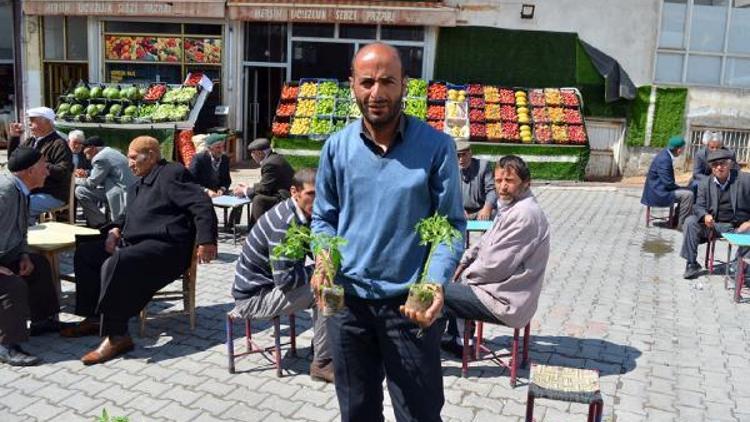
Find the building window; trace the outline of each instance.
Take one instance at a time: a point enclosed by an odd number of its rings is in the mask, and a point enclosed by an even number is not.
[[[44,82],[44,100],[46,105],[54,107],[57,103],[59,96],[79,82],[88,80],[88,44],[87,27],[88,19],[84,16],[45,16],[42,21]]]
[[[750,12],[750,0],[664,0],[661,19],[661,27],[656,56],[654,81],[661,83],[703,86],[750,87]]]

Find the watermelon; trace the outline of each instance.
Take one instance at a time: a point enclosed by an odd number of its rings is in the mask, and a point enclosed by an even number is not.
[[[103,98],[102,89],[100,86],[95,86],[91,89],[89,94],[90,98]]]
[[[73,94],[77,100],[85,100],[89,98],[89,89],[84,86],[80,86],[75,89]]]
[[[134,116],[137,112],[137,108],[135,105],[131,105],[124,109],[124,114],[128,116]]]
[[[80,104],[75,104],[71,106],[69,111],[71,115],[72,115],[76,116],[82,114],[84,110],[83,106]]]

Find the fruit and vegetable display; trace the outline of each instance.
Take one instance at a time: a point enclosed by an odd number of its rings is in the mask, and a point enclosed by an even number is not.
[[[184,43],[185,56],[187,61],[191,63],[220,64],[222,47],[220,38],[185,38]]]
[[[106,60],[129,61],[163,62],[174,63],[182,61],[182,55],[183,47],[181,38],[169,37],[139,36],[133,36],[107,35],[105,39]]]
[[[507,87],[477,83],[455,84],[445,81],[428,81],[421,79],[408,79],[403,104],[404,113],[424,121],[437,130],[443,132],[456,139],[487,142],[538,144],[586,144],[588,140],[582,112],[580,95],[575,88],[531,88]],[[275,136],[306,137],[317,140],[322,140],[362,116],[348,83],[327,79],[308,78],[287,83],[281,90],[281,98],[277,108],[272,130]]]
[[[185,85],[171,85],[156,83],[148,85],[136,84],[87,84],[82,82],[60,97],[56,111],[57,120],[87,123],[124,124],[145,124],[169,122],[184,122],[188,120],[190,113],[203,89],[198,82],[204,76],[197,72],[187,78]]]

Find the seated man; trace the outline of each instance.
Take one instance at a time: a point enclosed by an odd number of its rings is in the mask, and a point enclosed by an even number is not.
[[[55,112],[51,109],[44,106],[27,110],[27,115],[30,121],[29,127],[32,136],[24,141],[20,145],[35,148],[44,156],[48,166],[49,174],[43,186],[33,191],[29,202],[30,219],[29,223],[33,224],[42,213],[64,205],[69,201],[69,192],[73,168],[72,163],[72,154],[66,142],[54,129]],[[19,123],[12,123],[10,133],[13,141],[18,142],[23,132],[23,125]]]
[[[465,215],[466,219],[479,220],[487,220],[491,218],[496,206],[497,197],[493,180],[493,174],[492,167],[487,160],[482,160],[473,158],[469,142],[457,141],[456,146],[461,178],[461,184]]]
[[[641,201],[642,205],[654,207],[671,207],[674,203],[678,203],[678,220],[677,229],[681,230],[686,219],[692,213],[693,199],[693,192],[686,188],[682,188],[675,183],[673,161],[684,151],[685,141],[681,136],[674,136],[668,141],[668,146],[654,157],[647,174]]]
[[[15,366],[25,366],[38,364],[41,360],[25,352],[19,345],[28,340],[27,319],[31,319],[31,335],[59,329],[55,316],[59,310],[58,294],[52,279],[52,273],[48,261],[42,256],[30,253],[27,243],[28,211],[28,195],[31,190],[42,186],[48,173],[46,162],[41,153],[32,148],[22,146],[15,149],[8,161],[8,169],[11,175],[0,175],[0,234],[0,325],[0,361]]]
[[[517,156],[509,155],[500,159],[495,166],[494,175],[495,186],[499,199],[498,216],[491,227],[478,242],[465,252],[454,275],[454,282],[444,285],[445,309],[451,317],[447,332],[451,336],[442,343],[443,348],[461,356],[463,324],[454,318],[498,322],[514,328],[521,328],[528,324],[536,311],[550,251],[550,235],[548,222],[544,213],[530,190],[531,177],[526,163]]]
[[[229,169],[229,160],[225,153],[225,143],[226,135],[216,133],[206,136],[205,141],[206,149],[200,153],[196,154],[189,166],[189,170],[198,184],[204,188],[204,190],[211,198],[221,196],[228,192],[231,181]]]
[[[708,164],[707,158],[710,152],[720,149],[724,149],[732,153],[732,159],[734,163],[734,169],[739,170],[739,166],[736,161],[736,156],[734,152],[726,148],[723,144],[723,137],[721,132],[713,132],[708,130],[704,132],[702,140],[704,146],[697,151],[694,157],[693,168],[693,173],[691,181],[689,185],[695,196],[697,196],[697,188],[701,180],[708,178],[712,175],[711,168]]]
[[[81,182],[75,189],[75,196],[83,210],[88,226],[96,228],[103,226],[107,221],[107,217],[100,209],[100,204],[104,203],[108,204],[112,221],[116,221],[126,210],[128,198],[136,182],[135,178],[128,166],[128,159],[116,149],[104,146],[104,142],[98,137],[94,136],[84,141],[83,145],[85,156],[91,163],[92,169],[88,177]]]
[[[293,169],[282,155],[273,152],[269,141],[264,138],[258,138],[248,145],[248,149],[252,157],[261,167],[261,181],[250,187],[241,183],[234,188],[235,196],[252,198],[250,226],[252,227],[264,213],[278,203],[289,197],[289,191],[294,173]],[[239,213],[233,213],[233,222],[238,222],[240,217]]]
[[[217,220],[210,200],[193,181],[188,171],[182,165],[161,160],[158,140],[147,136],[139,136],[131,142],[128,152],[129,166],[139,180],[126,214],[120,217],[108,232],[106,238],[79,244],[74,255],[74,266],[76,277],[76,314],[86,317],[80,324],[62,330],[61,335],[68,337],[100,334],[105,337],[99,347],[83,356],[81,360],[86,365],[101,363],[133,349],[134,345],[128,333],[128,320],[140,312],[158,290],[177,279],[189,267],[196,244],[199,262],[208,262],[216,256]]]
[[[325,318],[319,314],[309,282],[314,269],[313,265],[305,266],[305,260],[275,259],[271,257],[275,246],[283,241],[287,231],[292,223],[309,226],[315,194],[315,169],[301,169],[295,175],[292,182],[290,198],[278,204],[268,212],[262,215],[250,231],[236,266],[235,280],[232,291],[236,306],[232,312],[236,317],[256,319],[269,319],[281,315],[293,313],[309,308],[313,308],[314,342],[314,358],[310,368],[311,378],[332,382],[334,377],[331,357],[326,341]]]
[[[80,178],[87,177],[91,168],[91,163],[86,157],[83,151],[83,144],[85,140],[84,132],[80,130],[71,130],[68,135],[68,145],[72,153],[73,170],[76,177]]]
[[[718,149],[709,153],[707,161],[712,170],[712,176],[701,180],[698,189],[698,194],[694,209],[694,214],[687,218],[683,230],[683,242],[680,256],[687,260],[684,279],[693,279],[699,275],[701,268],[697,261],[697,253],[698,245],[708,239],[709,233],[718,234],[731,231],[745,232],[750,230],[750,175],[733,169],[733,155],[730,151],[723,149]]]

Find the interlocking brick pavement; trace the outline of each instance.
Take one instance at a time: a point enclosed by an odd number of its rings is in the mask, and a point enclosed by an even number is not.
[[[599,369],[608,421],[750,421],[750,363],[748,355],[750,304],[733,304],[719,276],[704,276],[694,283],[680,278],[685,265],[678,255],[682,235],[674,231],[645,227],[639,190],[581,184],[574,187],[546,185],[534,189],[552,224],[552,252],[539,308],[532,325],[531,358],[533,362]],[[309,313],[298,317],[298,358],[284,358],[285,375],[279,379],[267,361],[257,354],[237,361],[237,375],[226,371],[224,315],[231,307],[230,287],[240,246],[234,247],[229,235],[221,234],[219,261],[198,267],[198,328],[192,333],[184,316],[148,321],[145,337],[134,336],[138,348],[124,357],[94,367],[85,367],[77,360],[99,342],[97,338],[65,339],[52,335],[33,338],[27,348],[47,361],[44,365],[31,368],[0,367],[0,422],[35,420],[93,421],[104,407],[112,414],[130,416],[130,421],[333,421],[339,418],[333,386],[311,381],[307,375],[311,337]],[[486,362],[472,364],[468,379],[460,378],[460,362],[445,355],[443,368],[446,394],[445,421],[522,421],[525,409],[527,371],[522,369],[520,384],[514,389],[509,386],[507,372]],[[538,400],[535,413],[537,421],[583,420],[586,409],[584,405]],[[506,328],[486,325],[486,336],[493,347],[508,348],[512,332]],[[254,331],[258,341],[272,343],[270,323],[258,323]],[[65,312],[73,311],[74,284],[63,283]],[[386,419],[393,420],[392,406],[386,398]],[[151,305],[151,313],[165,306]],[[69,314],[63,314],[65,321],[76,318]],[[68,255],[62,265],[71,265]],[[130,332],[138,333],[134,322]],[[238,337],[235,347],[243,347]]]

